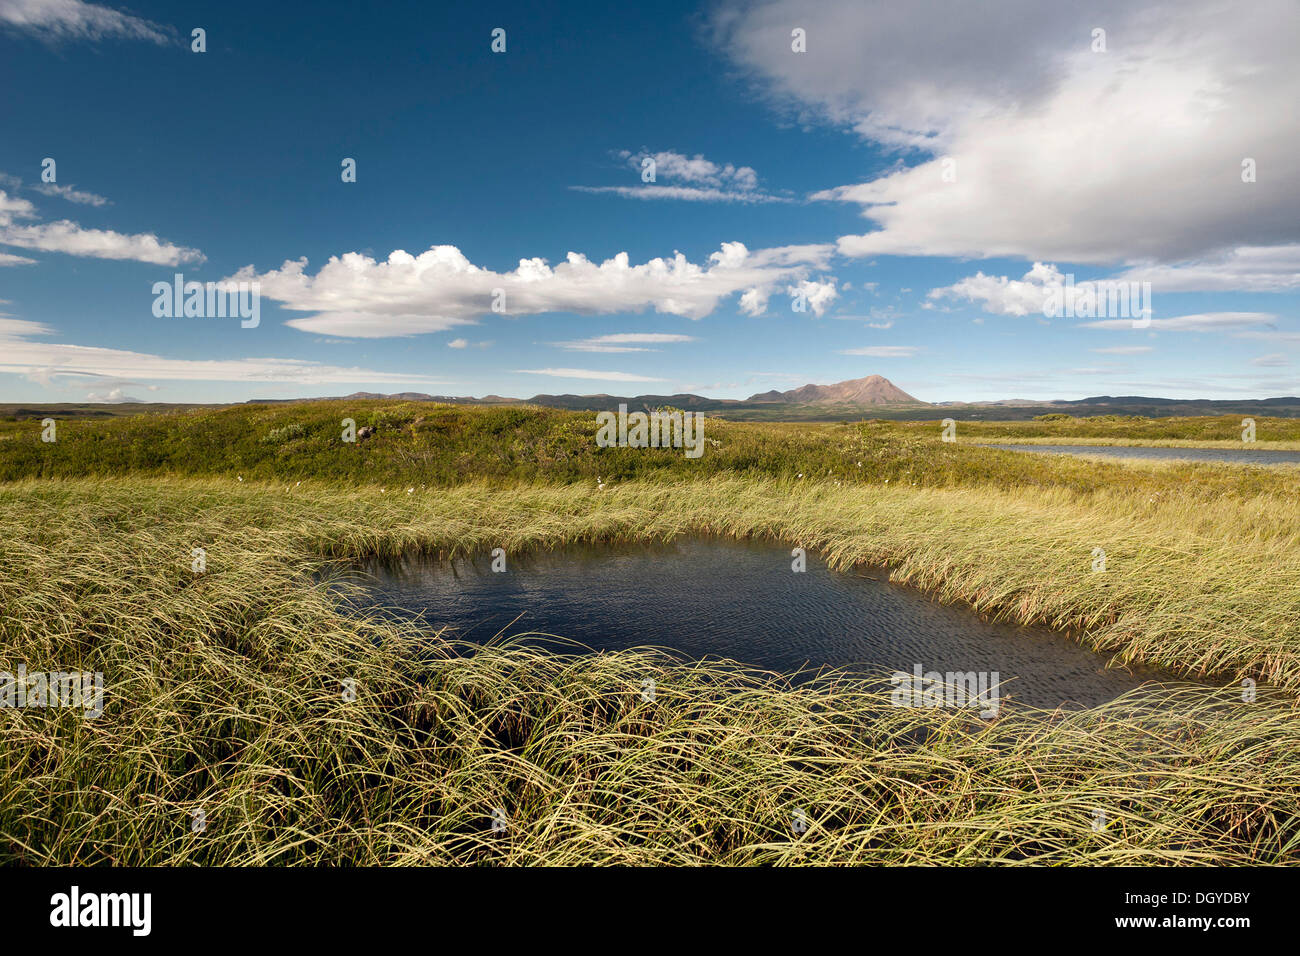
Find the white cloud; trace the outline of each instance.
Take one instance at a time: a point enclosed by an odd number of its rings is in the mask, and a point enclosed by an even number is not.
[[[1261,367],[1288,367],[1291,363],[1287,356],[1281,353],[1274,353],[1268,355],[1260,356],[1252,360],[1253,365]]]
[[[664,379],[650,377],[615,371],[601,371],[572,368],[544,368],[542,369],[517,369],[516,373],[541,375],[562,378],[609,381],[614,382],[660,382]]]
[[[840,354],[860,356],[867,356],[885,358],[905,358],[912,357],[919,351],[919,347],[907,346],[870,346],[863,348],[840,350]]]
[[[613,194],[628,198],[647,200],[677,200],[707,202],[771,203],[793,201],[786,198],[759,192],[740,192],[706,188],[650,184],[635,186],[570,186],[572,190],[594,194]]]
[[[926,299],[957,298],[980,302],[985,310],[992,314],[1020,316],[1043,313],[1049,288],[1061,285],[1066,278],[1054,265],[1035,262],[1022,279],[1014,280],[1004,276],[989,276],[980,271],[949,286],[932,289]]]
[[[40,323],[0,316],[0,373],[22,374],[46,384],[62,378],[78,379],[104,377],[112,379],[275,383],[282,382],[300,385],[332,383],[379,383],[409,385],[440,385],[449,383],[426,376],[390,373],[355,367],[330,366],[297,359],[253,358],[210,360],[175,359],[147,353],[72,344],[35,342],[29,339],[53,334],[52,330]]]
[[[1215,332],[1225,331],[1275,322],[1277,317],[1270,313],[1248,312],[1214,312],[1188,315],[1151,320],[1149,326],[1142,327],[1152,332],[1165,331]],[[1134,326],[1132,318],[1120,318],[1079,323],[1081,327],[1103,329],[1125,329],[1132,330]]]
[[[152,234],[124,234],[109,230],[84,228],[68,220],[61,221],[20,226],[14,225],[0,227],[0,244],[85,257],[115,260],[131,260],[157,265],[174,266],[205,261],[200,250],[173,245]]]
[[[18,255],[0,252],[0,267],[8,267],[35,264],[38,260]]]
[[[635,152],[624,150],[617,154],[635,171],[640,174],[647,159],[653,161],[656,178],[711,187],[753,190],[757,188],[758,181],[756,172],[750,167],[716,163],[706,159],[701,155],[690,157],[670,150],[652,153],[646,150]]]
[[[456,338],[447,343],[447,347],[454,349],[464,349],[468,347],[468,340],[464,338]]]
[[[9,196],[6,191],[0,189],[0,245],[62,253],[78,256],[116,260],[131,260],[160,265],[176,266],[180,264],[202,262],[205,258],[199,250],[178,246],[160,239],[155,234],[124,234],[109,230],[86,228],[68,220],[20,225],[13,220],[36,218],[35,207],[27,200]]]
[[[597,194],[604,193],[645,200],[680,200],[702,202],[731,202],[754,203],[791,202],[788,198],[775,196],[759,191],[757,173],[750,167],[715,163],[698,154],[692,157],[673,151],[650,152],[644,149],[637,152],[623,150],[616,153],[636,174],[639,183],[628,186],[572,186],[574,190]],[[652,169],[655,178],[648,182],[642,177]]]
[[[1275,342],[1300,342],[1300,332],[1275,330],[1265,331],[1249,331],[1232,333],[1234,338],[1248,339]]]
[[[1019,316],[1043,314],[1051,289],[1060,290],[1068,277],[1054,265],[1035,262],[1020,280],[978,272],[949,286],[932,289],[927,295],[927,303],[946,298],[958,298],[979,303],[984,310],[991,314]],[[1254,312],[1216,312],[1152,320],[1148,328],[1153,331],[1215,331],[1274,323],[1278,317],[1272,313]],[[1160,291],[1182,291],[1166,288],[1164,279],[1137,272],[1129,272],[1104,282],[1152,281],[1152,298]],[[1134,329],[1132,318],[1117,318],[1078,323],[1083,327],[1106,329]],[[1092,279],[1073,283],[1076,289],[1096,288]]]
[[[122,387],[116,387],[106,391],[87,391],[87,401],[97,403],[134,403],[143,401],[142,399],[128,395]]]
[[[15,219],[27,219],[35,217],[35,207],[30,201],[9,195],[7,191],[0,189],[0,226],[7,226]]]
[[[1264,247],[1240,247],[1228,250],[1212,257],[1163,265],[1138,265],[1120,274],[1115,278],[1133,281],[1150,281],[1154,289],[1163,292],[1212,291],[1288,292],[1300,289],[1300,242]]]
[[[1114,347],[1095,348],[1088,350],[1094,353],[1101,354],[1126,355],[1142,354],[1153,351],[1153,347],[1149,346],[1118,346]],[[1129,323],[1131,327],[1131,319]]]
[[[75,0],[0,0],[0,23],[53,40],[75,39],[96,41],[107,38],[143,40],[163,44],[169,41],[169,28],[106,7]]]
[[[797,0],[724,1],[712,21],[715,40],[735,62],[763,81],[775,101],[794,106],[803,121],[829,120],[886,145],[923,150],[920,164],[888,170],[868,182],[824,191],[817,197],[859,203],[878,231],[840,238],[840,252],[854,257],[887,254],[1017,258],[1098,263],[1176,262],[1219,254],[1227,248],[1280,246],[1300,241],[1300,75],[1295,66],[1295,38],[1300,32],[1300,6],[1292,0],[1259,0],[1247,14],[1221,0],[1100,0],[1084,5],[1018,0],[966,4],[921,0],[829,0],[812,6]],[[791,25],[807,29],[808,53],[790,53]],[[1248,156],[1257,162],[1257,183],[1242,183],[1241,162]],[[1092,53],[1092,29],[1107,29],[1108,52]],[[943,159],[955,160],[956,182],[942,181]]]
[[[78,190],[72,185],[63,186],[49,183],[42,183],[33,186],[32,188],[43,195],[60,197],[70,202],[98,207],[109,204],[109,199],[90,192]]]
[[[695,337],[680,334],[658,333],[614,333],[580,340],[550,343],[565,350],[598,353],[620,353],[658,351],[644,346],[649,345],[682,343],[696,341]]]
[[[307,274],[307,260],[286,261],[281,268],[260,274],[248,265],[230,280],[258,280],[262,297],[283,303],[286,309],[313,314],[286,323],[300,330],[336,336],[387,337],[439,331],[466,324],[492,312],[498,290],[504,291],[503,313],[509,317],[559,311],[592,314],[646,310],[698,319],[712,313],[724,297],[744,292],[740,306],[753,315],[778,283],[801,279],[812,269],[824,266],[832,252],[830,246],[796,246],[750,251],[740,242],[727,242],[702,265],[693,264],[680,253],[633,266],[624,252],[598,264],[573,251],[554,268],[541,258],[523,259],[516,270],[502,273],[474,265],[455,246],[435,246],[417,256],[397,249],[383,263],[355,252],[331,258],[314,276]]]
[[[822,316],[833,301],[837,298],[838,294],[834,281],[824,282],[820,281],[804,280],[796,285],[787,287],[787,293],[792,297],[801,297],[818,317]]]

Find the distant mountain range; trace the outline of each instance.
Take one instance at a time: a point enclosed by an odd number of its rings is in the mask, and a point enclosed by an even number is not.
[[[902,420],[926,420],[942,417],[1000,420],[1023,420],[1052,411],[1079,416],[1109,414],[1156,417],[1237,414],[1300,417],[1300,397],[1237,400],[1173,399],[1137,396],[1099,396],[1082,399],[1046,401],[1018,399],[973,403],[953,402],[929,403],[919,400],[878,374],[827,385],[810,384],[786,391],[773,390],[755,394],[744,400],[715,399],[689,393],[627,396],[610,395],[540,394],[525,400],[494,395],[481,398],[433,395],[409,392],[390,394],[356,392],[341,399],[381,399],[495,405],[530,404],[574,410],[611,410],[624,403],[632,410],[669,406],[708,413],[735,420],[830,421],[870,418]],[[254,401],[273,403],[308,399]]]
[[[1248,415],[1300,418],[1300,397],[1224,400],[1182,399],[1136,396],[1099,396],[1076,400],[1043,401],[1020,399],[970,403],[956,402],[926,403],[912,396],[878,374],[828,385],[809,384],[792,390],[760,392],[744,400],[715,399],[689,393],[628,396],[608,395],[541,394],[525,400],[491,394],[481,398],[406,392],[391,394],[359,392],[333,398],[255,399],[245,404],[273,404],[328,400],[383,400],[499,406],[529,404],[583,411],[613,410],[625,403],[631,411],[670,406],[739,421],[829,422],[874,419],[919,421],[951,417],[961,420],[1026,420],[1045,413],[1056,412],[1079,416],[1108,414],[1145,417]],[[198,407],[198,403],[125,403],[0,404],[0,417],[41,418],[49,414],[72,418],[104,418]]]
[[[481,398],[434,395],[410,392],[388,394],[365,392],[356,392],[340,398],[347,399],[378,399],[487,404],[523,403],[577,409],[602,409],[614,404],[623,403],[638,407],[645,405],[670,405],[686,409],[708,410],[746,406],[752,404],[799,404],[894,405],[928,405],[900,389],[887,379],[878,374],[828,385],[810,384],[784,392],[772,391],[756,394],[744,400],[713,399],[689,393],[624,397],[601,393],[592,395],[540,394],[526,400],[490,395]],[[253,400],[249,403],[279,402],[295,400]]]

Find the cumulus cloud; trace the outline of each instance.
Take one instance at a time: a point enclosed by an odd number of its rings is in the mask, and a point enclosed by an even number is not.
[[[106,7],[75,0],[0,0],[0,24],[51,40],[84,40],[95,41],[112,38],[147,41],[163,45],[170,41],[170,28]]]
[[[817,316],[821,317],[838,295],[834,280],[826,281],[803,280],[796,284],[786,286],[784,291],[790,298],[792,310],[798,302],[802,302],[804,307],[796,311],[806,311],[810,308]],[[766,311],[772,290],[765,286],[748,290],[740,297],[739,304],[741,311],[751,315],[757,315]]]
[[[787,293],[794,299],[805,302],[817,316],[822,316],[830,304],[834,302],[838,295],[834,281],[822,281],[804,280],[795,285],[787,287]]]
[[[758,315],[775,285],[803,279],[810,270],[824,267],[831,253],[830,246],[795,246],[751,251],[741,242],[727,242],[702,265],[690,262],[680,253],[634,266],[625,251],[598,264],[574,251],[554,267],[541,258],[523,259],[516,270],[497,272],[471,263],[454,245],[434,246],[417,256],[398,249],[381,262],[356,252],[330,258],[314,276],[307,273],[307,260],[286,261],[280,268],[259,274],[249,265],[226,281],[259,281],[262,297],[282,303],[285,309],[313,314],[289,320],[288,325],[301,330],[336,336],[373,338],[433,332],[475,322],[478,317],[497,311],[510,317],[550,312],[603,313],[651,310],[699,320],[715,310],[722,299],[741,292],[740,309]]]
[[[1229,248],[1285,247],[1300,240],[1300,76],[1293,64],[1300,9],[1292,0],[1260,0],[1247,15],[1221,0],[1102,0],[1084,5],[1008,0],[979,4],[926,0],[902,4],[884,0],[829,0],[812,6],[796,0],[723,1],[712,18],[714,41],[767,90],[774,102],[791,107],[803,121],[827,120],[899,151],[900,164],[867,182],[823,191],[818,198],[858,203],[876,231],[840,238],[839,250],[850,257],[883,254],[1016,258],[1098,263],[1168,263],[1216,255]],[[807,54],[790,53],[790,30],[795,24],[807,30]],[[1241,163],[1249,157],[1257,163],[1257,182],[1243,183]],[[1093,52],[1092,29],[1107,30],[1107,52]]]
[[[382,372],[364,368],[332,366],[299,359],[253,358],[206,360],[177,359],[146,353],[100,347],[33,341],[53,334],[50,328],[39,323],[0,316],[0,373],[21,374],[45,383],[67,378],[82,380],[99,377],[112,379],[273,383],[282,382],[300,385],[334,383],[382,383],[398,385],[437,385],[450,384],[427,376]]]
[[[1043,313],[1049,290],[1065,283],[1065,277],[1055,265],[1035,262],[1030,270],[1019,280],[1003,276],[993,276],[978,272],[973,276],[968,276],[949,286],[932,289],[927,295],[927,300],[934,301],[945,298],[958,298],[981,303],[984,310],[992,314],[1019,316]]]

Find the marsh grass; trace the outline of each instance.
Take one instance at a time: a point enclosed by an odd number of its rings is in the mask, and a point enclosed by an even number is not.
[[[595,414],[528,406],[484,407],[418,402],[360,400],[241,406],[99,420],[58,422],[57,442],[42,443],[40,421],[0,422],[0,482],[35,477],[214,477],[288,483],[309,480],[393,487],[440,487],[489,480],[501,484],[653,481],[678,482],[718,478],[836,481],[846,484],[1063,489],[1081,492],[1133,488],[1135,474],[1118,463],[1064,461],[981,447],[966,440],[982,436],[1005,440],[1031,433],[1046,437],[1119,436],[1115,418],[1019,423],[958,423],[958,444],[941,442],[939,423],[862,422],[854,424],[746,424],[707,418],[703,424],[704,455],[690,460],[678,449],[598,448]],[[1194,493],[1204,498],[1271,491],[1295,495],[1297,476],[1263,468],[1212,469],[1189,464],[1178,470],[1146,473],[1139,481],[1151,492]],[[1143,437],[1239,439],[1240,426],[1224,419],[1138,420],[1132,430]],[[1300,437],[1300,420],[1259,419],[1258,438]],[[373,437],[354,443],[342,441],[342,419],[377,428]]]
[[[23,480],[0,486],[0,666],[105,672],[107,711],[93,721],[72,710],[0,710],[0,860],[30,863],[204,864],[535,863],[1286,863],[1300,858],[1300,722],[1295,711],[1300,590],[1300,516],[1285,495],[1223,476],[1218,489],[1184,488],[1133,470],[1128,486],[931,487],[715,475],[705,480],[538,485],[477,481],[445,489],[161,478]],[[798,687],[719,664],[686,664],[650,651],[570,656],[507,643],[467,648],[393,621],[344,614],[319,572],[355,558],[557,547],[565,542],[663,539],[698,533],[770,538],[824,551],[834,567],[887,563],[894,576],[993,617],[1055,626],[1122,657],[1222,681],[1222,692],[1138,690],[1103,708],[1067,714],[1015,709],[986,724],[963,712],[889,708],[880,687],[834,674]],[[1247,675],[1270,683],[1247,705],[1236,682]],[[1092,547],[1107,548],[1108,571],[1090,573]],[[190,571],[192,548],[206,549],[207,573]],[[202,807],[208,828],[192,833],[191,811]],[[808,831],[792,832],[794,811],[805,811]]]

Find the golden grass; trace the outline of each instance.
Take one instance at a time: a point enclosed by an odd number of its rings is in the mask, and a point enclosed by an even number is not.
[[[0,710],[0,859],[33,863],[202,864],[309,863],[1287,863],[1299,858],[1300,724],[1295,709],[1300,598],[1300,513],[1282,494],[1211,498],[1170,493],[856,485],[721,477],[703,482],[500,486],[479,482],[434,491],[154,479],[23,481],[0,487],[0,666],[104,671],[110,700],[96,721],[67,710]],[[660,539],[699,533],[770,537],[824,551],[836,566],[889,563],[894,576],[1005,619],[1056,625],[1125,657],[1224,682],[1218,694],[1141,690],[1103,708],[1065,715],[1019,710],[988,724],[952,712],[894,709],[870,682],[831,678],[800,688],[640,652],[574,657],[515,646],[461,649],[399,624],[344,615],[313,575],[329,561],[372,555],[555,547],[569,541]],[[1277,685],[1245,704],[1235,683],[1247,675]],[[191,573],[192,548],[207,549],[207,574]],[[1091,572],[1092,548],[1107,550],[1107,572]],[[647,676],[658,685],[653,702],[639,694]],[[789,825],[800,809],[810,825],[799,835]],[[209,822],[201,834],[190,828],[197,807]],[[356,681],[357,699],[344,700],[343,681]]]

